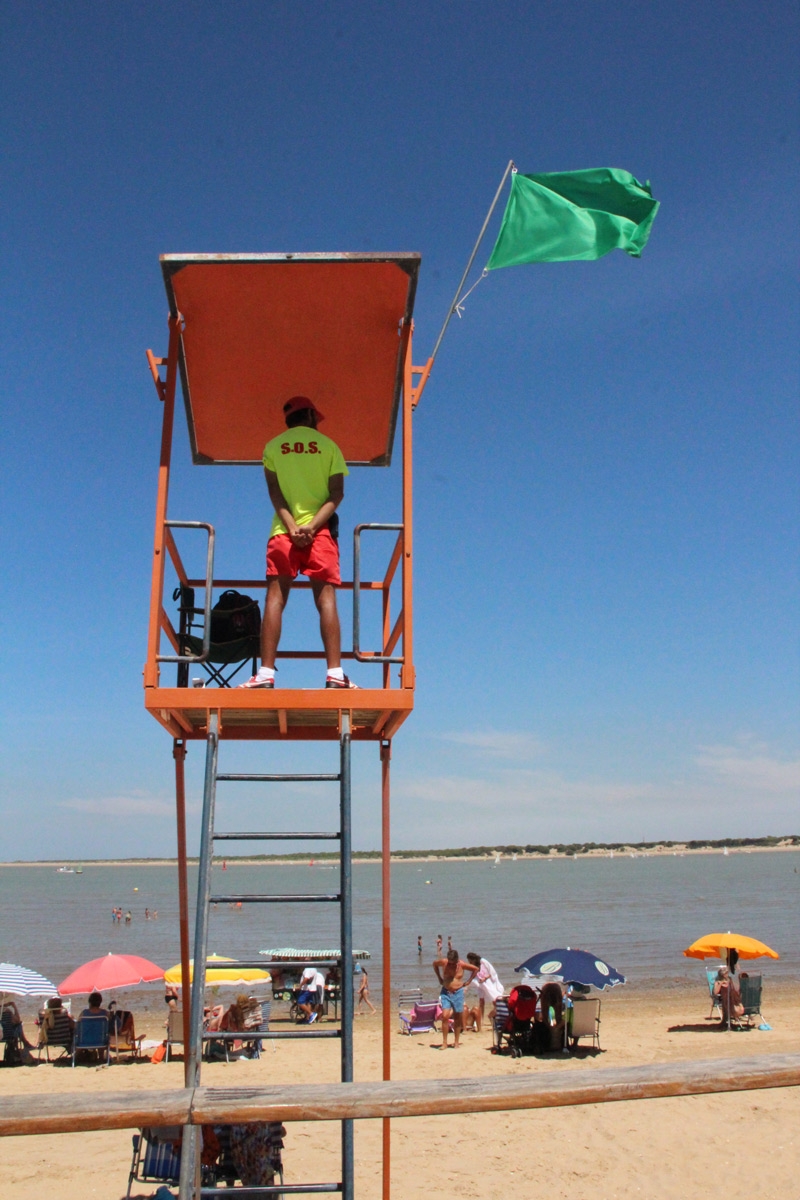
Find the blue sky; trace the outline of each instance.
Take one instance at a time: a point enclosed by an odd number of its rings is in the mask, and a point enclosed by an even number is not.
[[[597,263],[518,267],[491,273],[450,328],[416,418],[416,712],[394,743],[394,838],[398,847],[798,833],[797,506],[798,497],[797,92],[798,13],[794,4],[506,3],[493,4],[201,3],[190,6],[26,3],[7,10],[3,42],[3,459],[3,858],[158,854],[173,850],[170,739],[143,711],[141,688],[160,415],[143,350],[166,351],[166,311],[159,252],[411,249],[423,254],[417,309],[417,362],[427,357],[507,159],[529,173],[614,164],[650,181],[662,207],[642,260],[614,253]],[[269,513],[259,470],[191,468],[183,419],[178,419],[171,514],[216,524],[224,573],[259,573]],[[350,478],[343,523],[397,519],[397,472],[357,471]],[[377,750],[356,750],[356,845],[378,844]],[[317,632],[308,607],[294,602],[286,642],[314,644]],[[188,758],[192,822],[196,822],[203,753],[194,745]],[[499,211],[476,265],[488,259]],[[230,767],[257,760],[246,747]],[[241,796],[243,820],[257,800]],[[321,766],[331,750],[308,751]]]

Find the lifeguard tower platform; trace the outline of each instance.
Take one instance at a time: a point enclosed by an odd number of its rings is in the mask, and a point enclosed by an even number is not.
[[[340,1029],[312,1027],[265,1033],[266,1037],[338,1037],[341,1041],[341,1081],[353,1080],[352,903],[350,791],[350,748],[352,740],[376,742],[380,749],[383,881],[383,1078],[390,1079],[390,1009],[389,776],[392,738],[412,711],[414,696],[413,630],[412,413],[428,371],[412,367],[412,314],[421,256],[412,253],[338,254],[166,255],[160,259],[169,303],[169,346],[165,358],[146,353],[163,411],[147,654],[144,675],[145,707],[172,737],[176,768],[182,977],[190,979],[184,763],[188,741],[207,743],[195,934],[191,1013],[184,1004],[187,1088],[199,1084],[203,1045],[203,1005],[210,911],[216,903],[339,905],[341,951],[317,965],[338,967],[342,981]],[[370,665],[376,678],[364,688],[244,690],[234,686],[190,686],[192,673],[239,653],[244,662],[257,653],[257,642],[229,652],[211,642],[213,596],[227,589],[265,590],[264,578],[218,578],[214,571],[216,531],[207,521],[170,518],[168,503],[175,403],[180,378],[193,459],[198,466],[252,465],[260,468],[265,442],[285,430],[281,405],[294,394],[308,395],[325,414],[324,432],[340,446],[349,467],[389,467],[400,454],[401,510],[395,523],[363,523],[353,530],[353,578],[342,583],[353,599],[353,642],[341,657]],[[337,842],[340,855],[339,890],[334,893],[304,895],[211,895],[213,848],[219,842]],[[338,784],[341,823],[336,831],[217,830],[215,823],[216,784],[241,781],[276,784],[289,780]],[[325,774],[218,772],[219,744],[225,741],[338,742],[338,769]],[[341,1179],[258,1190],[259,1194],[336,1191],[353,1196],[353,1121],[343,1120]],[[186,1128],[181,1165],[181,1200],[201,1196],[196,1128]],[[377,580],[362,579],[362,539],[373,532],[389,536],[385,568]],[[205,573],[191,575],[179,550],[180,539],[205,537]],[[316,629],[309,624],[309,648],[279,650],[280,659],[324,659]],[[362,646],[362,602],[378,613],[379,645]],[[179,619],[164,597],[168,573],[175,577],[182,598]],[[389,1119],[384,1120],[384,1197],[389,1195]],[[253,540],[260,543],[265,531],[254,522]],[[239,965],[269,967],[264,959]]]

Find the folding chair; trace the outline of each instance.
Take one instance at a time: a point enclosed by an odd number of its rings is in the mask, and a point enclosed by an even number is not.
[[[4,1045],[3,1061],[4,1065],[9,1066],[21,1065],[23,1043],[17,1031],[15,1022],[9,1009],[3,1009],[0,1013],[0,1041]]]
[[[593,1048],[600,1049],[599,1034],[601,1002],[599,998],[588,999],[574,998],[572,1008],[567,1010],[567,1034],[573,1049],[577,1046],[580,1038],[585,1037],[592,1037]]]
[[[72,1067],[74,1068],[77,1054],[81,1051],[92,1052],[99,1055],[104,1055],[106,1064],[110,1065],[110,1050],[109,1019],[107,1015],[86,1015],[78,1018],[75,1029],[75,1035],[72,1047]]]
[[[400,1028],[401,1032],[406,1032],[403,1025],[404,1019],[409,1017],[411,1011],[415,1005],[422,1003],[422,990],[418,988],[400,991],[398,999],[398,1015],[400,1022]]]
[[[74,1035],[74,1027],[69,1014],[63,1009],[52,1010],[52,1024],[49,1028],[44,1018],[39,1029],[38,1052],[39,1062],[43,1048],[46,1053],[46,1060],[50,1062],[50,1049],[58,1050],[57,1059],[66,1055],[71,1055]]]
[[[168,1020],[166,1044],[165,1062],[169,1062],[170,1049],[174,1046],[179,1046],[183,1047],[183,1014],[181,1009],[175,1010],[171,1009],[168,1014]]]
[[[512,1020],[507,997],[499,997],[495,1003],[495,1011],[492,1024],[493,1042],[492,1053],[501,1053],[504,1039],[510,1049],[511,1043],[510,1039]]]
[[[713,1018],[715,1010],[721,1010],[721,1001],[719,995],[714,993],[714,987],[717,977],[717,968],[706,968],[706,974],[711,1003],[711,1007],[708,1019]]]
[[[111,1014],[110,1023],[110,1051],[118,1061],[121,1054],[131,1054],[135,1060],[141,1057],[141,1047],[145,1035],[136,1036],[133,1030],[133,1021],[128,1025],[126,1019],[132,1015],[128,1012],[123,1010],[116,1010]],[[123,1030],[123,1025],[128,1026]]]
[[[208,660],[195,664],[178,663],[177,687],[189,687],[189,669],[197,667],[204,671],[210,683],[223,688],[229,688],[233,679],[246,664],[252,663],[252,674],[256,674],[260,652],[260,636],[256,633],[229,641],[210,643]],[[173,599],[179,600],[179,623],[178,636],[181,654],[201,655],[203,648],[202,624],[197,622],[195,618],[204,614],[203,609],[194,606],[194,588],[181,584],[174,590]]]
[[[170,1130],[163,1130],[144,1128],[140,1133],[133,1135],[133,1156],[125,1200],[129,1200],[133,1182],[178,1185],[180,1177],[180,1154],[173,1149],[173,1137],[180,1136],[180,1129]]]
[[[741,1001],[744,1011],[743,1015],[747,1020],[748,1027],[753,1025],[753,1017],[757,1015],[763,1020],[761,1012],[762,975],[750,975],[746,973],[741,973],[739,978]]]
[[[436,1031],[436,1022],[442,1011],[437,1001],[432,1003],[416,1003],[408,1014],[400,1012],[399,1017],[401,1024],[401,1032],[410,1035],[414,1033]]]
[[[269,1033],[269,1022],[272,1002],[251,997],[243,1013],[244,1032],[250,1034],[256,1032]],[[244,1052],[246,1056],[255,1059],[260,1058],[261,1052],[261,1041],[248,1038],[244,1042]]]

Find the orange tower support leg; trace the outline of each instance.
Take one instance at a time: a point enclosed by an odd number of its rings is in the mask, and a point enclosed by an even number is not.
[[[190,977],[190,965],[188,901],[187,858],[185,802],[185,777],[184,766],[187,751],[185,741],[175,740],[173,744],[173,753],[175,761],[178,875],[180,950],[182,985],[181,1001],[182,1005],[185,1075],[186,1087],[190,1086],[189,1073],[190,1064],[188,1050],[190,1042],[190,1007],[186,1000],[189,994],[187,990]]]
[[[382,977],[383,1012],[382,1019],[383,1080],[391,1080],[391,905],[390,854],[391,850],[390,827],[390,775],[391,741],[382,741],[380,749],[382,777]],[[391,1173],[390,1118],[383,1118],[382,1127],[383,1170],[382,1181],[382,1200],[390,1200],[391,1188]]]

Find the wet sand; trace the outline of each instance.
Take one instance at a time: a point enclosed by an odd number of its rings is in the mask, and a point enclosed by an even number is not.
[[[599,1200],[641,1196],[687,1200],[722,1192],[729,1198],[776,1200],[797,1196],[800,1161],[800,1089],[792,1088],[545,1110],[397,1120],[392,1125],[393,1197],[418,1198],[454,1193],[471,1200],[505,1200],[510,1194],[570,1198],[584,1194]],[[586,1048],[568,1058],[558,1054],[518,1060],[490,1054],[490,1034],[465,1034],[459,1051],[434,1049],[440,1037],[392,1035],[393,1078],[402,1079],[507,1076],[557,1070],[588,1072],[604,1067],[795,1052],[800,1048],[800,1011],[795,986],[771,984],[765,994],[765,1016],[773,1030],[728,1033],[706,1018],[710,1007],[698,989],[673,990],[663,996],[630,987],[602,997],[601,1054]],[[125,1196],[131,1152],[131,1132],[111,1132],[4,1139],[0,1147],[3,1200],[120,1200]],[[43,1093],[181,1087],[182,1062],[155,1065],[148,1062],[108,1067],[46,1065],[0,1070],[0,1095],[35,1095]],[[267,1042],[260,1060],[208,1064],[203,1069],[203,1084],[224,1087],[293,1081],[307,1083],[334,1081],[338,1076],[338,1042]],[[284,1157],[286,1182],[338,1180],[338,1124],[298,1123],[288,1127]],[[359,1199],[380,1197],[381,1122],[356,1124],[356,1194]],[[381,1078],[381,1017],[357,1017],[355,1033],[355,1075],[361,1081]],[[139,1031],[154,1039],[161,1036],[160,1015],[142,1013]],[[133,1185],[133,1197],[153,1196],[156,1185]]]

